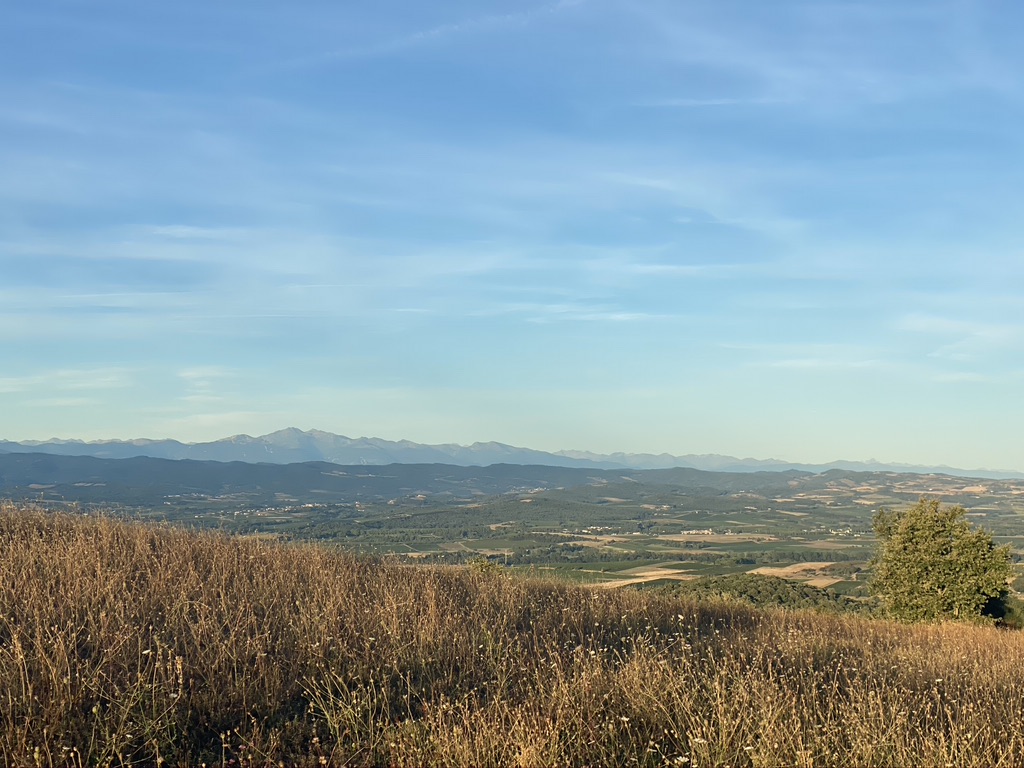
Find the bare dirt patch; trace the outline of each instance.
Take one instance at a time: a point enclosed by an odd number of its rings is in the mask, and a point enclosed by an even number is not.
[[[753,569],[747,572],[758,574],[788,579],[798,579],[802,574],[818,572],[827,568],[834,564],[830,562],[806,562],[780,567],[764,566]]]
[[[479,554],[485,557],[506,557],[513,554],[513,550],[501,549],[480,549],[475,551]]]
[[[603,535],[599,536],[592,536],[578,539],[567,542],[570,545],[576,545],[591,548],[600,548],[611,544],[629,541],[629,538],[624,536]]]
[[[635,569],[628,578],[618,578],[596,585],[607,589],[640,584],[663,580],[688,581],[698,579],[697,575],[673,569],[652,567],[644,569]]]
[[[804,581],[803,583],[820,589],[824,589],[841,581],[843,579],[823,577],[818,577]]]

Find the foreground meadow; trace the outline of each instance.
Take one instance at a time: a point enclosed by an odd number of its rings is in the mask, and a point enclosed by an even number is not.
[[[957,765],[1024,765],[1024,633],[949,624],[909,625],[807,612],[767,612],[725,602],[704,602],[625,590],[603,591],[470,569],[419,567],[355,557],[311,545],[289,545],[5,506],[0,507],[0,750],[6,765],[422,765]]]

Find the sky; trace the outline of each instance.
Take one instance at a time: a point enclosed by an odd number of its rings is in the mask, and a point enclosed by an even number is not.
[[[69,0],[12,0],[0,25],[0,439],[170,437],[191,442],[295,427],[432,443],[494,440],[538,449],[722,454],[812,462],[851,459],[1024,470],[1024,48],[1024,6],[1011,0],[471,0],[340,2]]]

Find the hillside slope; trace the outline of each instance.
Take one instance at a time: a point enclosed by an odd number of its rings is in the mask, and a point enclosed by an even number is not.
[[[500,765],[1018,765],[1024,762],[1024,706],[1017,677],[1024,660],[1024,634],[951,625],[911,626],[806,613],[762,612],[736,604],[692,601],[621,591],[612,593],[506,576],[494,570],[413,567],[352,557],[325,549],[44,513],[7,504],[0,507],[0,719],[0,753],[9,765],[211,764]]]

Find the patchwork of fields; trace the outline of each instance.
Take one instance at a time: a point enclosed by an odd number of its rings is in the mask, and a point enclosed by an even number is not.
[[[835,471],[824,473],[707,473],[685,470],[541,474],[541,468],[500,466],[452,473],[453,467],[334,468],[331,476],[356,478],[360,484],[329,502],[316,491],[275,492],[269,500],[266,489],[164,494],[117,508],[126,515],[273,538],[321,540],[346,550],[383,554],[422,563],[463,563],[484,559],[499,567],[528,569],[609,587],[667,584],[739,573],[771,575],[852,596],[865,594],[864,568],[875,551],[870,519],[879,508],[905,506],[925,495],[966,507],[972,521],[993,532],[999,540],[1024,553],[1024,481],[979,480],[949,476]]]

